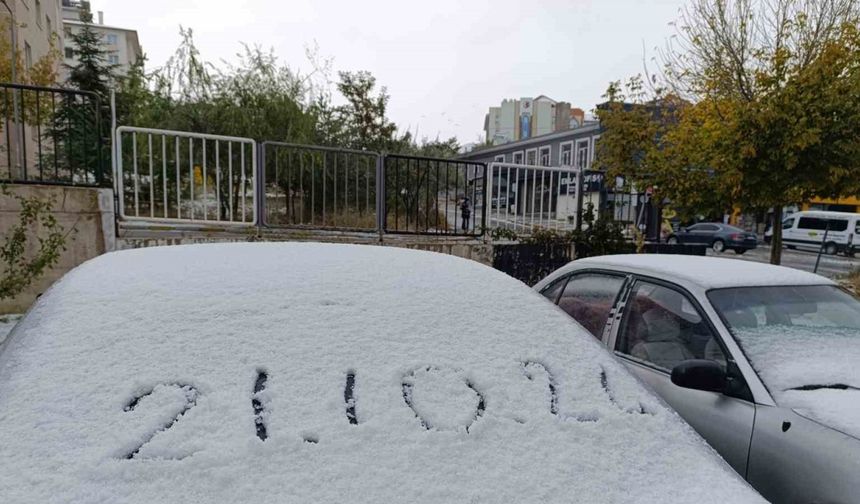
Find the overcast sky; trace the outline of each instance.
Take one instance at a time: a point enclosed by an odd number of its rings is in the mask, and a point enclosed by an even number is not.
[[[611,80],[622,79],[643,71],[643,49],[648,56],[674,32],[669,23],[677,18],[683,0],[426,0],[419,2],[407,0],[92,0],[92,9],[105,11],[105,24],[137,29],[150,68],[162,65],[178,46],[178,26],[193,27],[198,47],[207,61],[234,60],[242,42],[273,48],[282,63],[308,72],[305,47],[317,43],[320,55],[334,58],[332,70],[369,70],[391,94],[389,115],[400,127],[430,138],[456,136],[463,143],[473,142],[482,136],[484,116],[490,106],[497,105],[503,98],[534,97],[541,94],[591,111]]]

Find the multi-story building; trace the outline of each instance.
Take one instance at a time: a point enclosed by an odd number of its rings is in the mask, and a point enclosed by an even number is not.
[[[4,40],[10,40],[10,11],[14,20],[15,28],[16,48],[23,55],[24,64],[27,69],[49,53],[53,48],[59,50],[63,43],[63,34],[61,28],[61,0],[1,0],[9,9],[0,6],[0,17],[3,21],[4,33]]]
[[[18,84],[31,82],[26,77],[30,70],[52,51],[59,51],[63,43],[63,34],[61,28],[61,0],[0,0],[0,34],[6,47],[11,46],[13,36],[15,49],[21,56],[20,64],[15,64],[14,84]],[[13,110],[13,114],[7,114],[0,130],[5,132],[0,138],[0,178],[25,178],[28,159],[32,163],[34,154],[38,149],[39,128],[34,124],[33,117],[27,115],[28,111],[32,113],[24,104],[32,102],[34,95],[30,91],[16,90],[10,93],[7,88],[4,92],[7,102],[6,106]],[[0,80],[13,81],[13,76],[10,67],[8,73]],[[60,61],[55,58],[56,64],[54,70],[60,73]]]
[[[571,107],[570,103],[564,102],[558,102],[541,94],[536,98],[526,98],[503,100],[500,106],[490,108],[485,118],[484,128],[487,142],[497,145],[575,128],[583,125],[585,121],[584,112],[580,109]]]
[[[127,73],[130,68],[143,54],[136,30],[106,25],[104,23],[104,13],[98,10],[91,28],[101,35],[108,54],[108,63],[114,65],[116,73],[121,75]],[[77,58],[73,44],[69,43],[70,35],[81,30],[84,24],[80,19],[81,11],[89,8],[88,2],[72,0],[62,0],[62,6],[63,28],[67,39],[67,43],[64,48],[64,61],[67,66],[73,66],[77,64]]]

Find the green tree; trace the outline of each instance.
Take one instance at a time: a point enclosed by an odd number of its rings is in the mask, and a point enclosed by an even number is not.
[[[860,99],[860,46],[858,4],[853,0],[694,0],[681,16],[678,35],[660,54],[663,67],[651,90],[657,99],[675,96],[690,104],[678,107],[669,122],[660,114],[651,115],[648,133],[628,141],[611,134],[602,136],[599,155],[604,165],[621,165],[625,150],[637,160],[625,166],[632,181],[658,186],[660,195],[688,207],[707,211],[734,209],[751,210],[774,209],[774,229],[771,262],[779,264],[781,256],[781,208],[816,197],[833,197],[860,192],[860,171],[856,161],[860,148]],[[641,122],[641,117],[617,117],[630,112],[622,106],[599,113],[605,124],[620,123],[630,126]]]
[[[339,108],[338,112],[346,131],[347,147],[382,152],[399,150],[400,146],[396,138],[397,126],[387,118],[386,113],[390,97],[384,86],[375,94],[376,79],[368,71],[357,72],[339,72],[340,80],[337,85],[337,89],[343,97],[347,100],[347,104]]]
[[[75,53],[77,61],[76,65],[67,65],[69,75],[65,86],[93,94],[97,99],[82,95],[62,95],[58,100],[51,124],[45,133],[45,138],[52,140],[54,152],[43,154],[47,158],[55,158],[63,161],[73,182],[103,183],[107,176],[110,156],[109,142],[105,138],[110,127],[110,90],[115,82],[115,66],[107,62],[108,51],[104,47],[102,37],[92,26],[93,17],[86,3],[79,16],[82,24],[78,30],[71,33],[67,39]]]

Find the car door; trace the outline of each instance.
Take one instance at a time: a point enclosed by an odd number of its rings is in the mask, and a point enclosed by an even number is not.
[[[593,270],[587,270],[574,273],[568,276],[562,290],[558,287],[559,282],[553,283],[543,291],[544,295],[551,296],[555,293],[554,301],[558,306],[598,339],[605,341],[607,322],[613,314],[613,310],[627,280],[627,275]]]
[[[697,301],[679,286],[649,278],[636,278],[621,297],[611,328],[610,347],[632,372],[648,385],[673,408],[742,476],[746,476],[747,462],[756,408],[750,397],[731,397],[725,394],[683,388],[672,384],[670,376],[672,368],[683,361],[691,359],[709,359],[729,367],[734,380],[743,380],[739,373],[735,373],[733,362],[726,358],[727,353],[717,332]],[[742,390],[749,390],[742,384]]]

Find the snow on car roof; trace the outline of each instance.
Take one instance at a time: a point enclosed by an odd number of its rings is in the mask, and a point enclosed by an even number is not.
[[[294,502],[298,503],[463,502],[763,502],[689,427],[648,393],[599,344],[570,319],[518,281],[477,263],[440,254],[373,246],[268,243],[183,246],[114,252],[94,259],[70,272],[41,298],[12,333],[0,357],[0,483],[6,503],[85,502],[150,503],[166,502]]]
[[[641,254],[623,254],[586,258],[571,262],[563,271],[578,269],[585,266],[596,267],[600,266],[645,272],[657,277],[682,279],[698,285],[706,289],[732,287],[782,285],[815,285],[832,284],[832,281],[824,277],[797,269],[736,259],[681,255]]]

